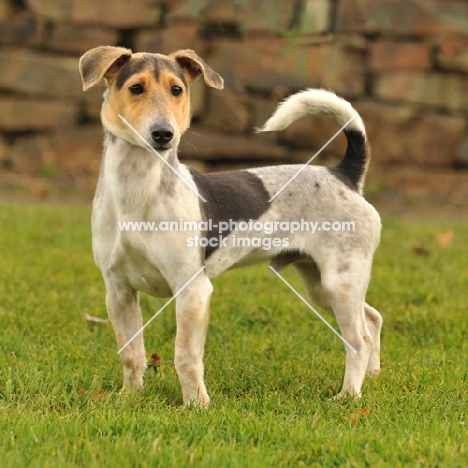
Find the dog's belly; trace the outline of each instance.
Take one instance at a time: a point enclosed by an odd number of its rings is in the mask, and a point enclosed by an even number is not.
[[[131,267],[127,269],[127,279],[132,288],[139,291],[144,292],[152,296],[164,298],[172,296],[172,291],[162,275],[155,267],[140,268],[137,266],[131,265]]]
[[[269,259],[276,254],[276,249],[269,252],[262,249],[250,248],[222,248],[214,252],[205,262],[206,268],[206,272],[209,278],[215,278],[227,270],[245,267],[269,261]]]

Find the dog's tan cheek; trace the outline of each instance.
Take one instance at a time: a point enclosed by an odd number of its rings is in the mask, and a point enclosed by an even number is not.
[[[182,133],[186,131],[190,124],[190,109],[189,98],[187,94],[187,97],[184,97],[184,101],[180,106],[177,113],[176,120],[177,118],[177,123]]]
[[[101,118],[104,125],[113,125],[113,126],[118,124],[113,117],[114,117],[115,113],[112,109],[112,108],[109,102],[106,102],[103,107],[101,114]]]
[[[120,108],[119,101],[111,90],[110,93],[103,107],[102,116],[105,121],[113,124],[114,125],[118,124],[119,128],[120,127],[118,115],[120,113]]]
[[[144,101],[138,100],[137,102],[136,100],[133,102],[128,102],[125,106],[125,112],[127,112],[128,117],[125,117],[131,125],[141,133],[143,130],[143,123],[147,120],[149,115],[152,115],[151,109],[144,108]]]
[[[123,122],[119,116],[119,114],[127,120],[132,126],[138,130],[140,129],[140,125],[142,118],[142,112],[138,112],[138,106],[136,102],[132,102],[130,97],[124,95],[123,91],[113,91],[110,95],[103,109],[103,121],[108,123],[124,132],[130,132],[128,126]]]

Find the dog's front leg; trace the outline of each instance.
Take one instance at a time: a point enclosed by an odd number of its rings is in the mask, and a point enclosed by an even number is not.
[[[139,297],[138,292],[128,287],[111,285],[108,284],[106,299],[107,311],[115,332],[118,348],[123,366],[123,372],[124,376],[123,385],[123,389],[129,388],[139,388],[143,386],[143,377],[147,367],[143,336],[142,330],[135,338],[133,338],[142,328],[142,318],[139,303]]]
[[[175,346],[175,365],[181,385],[184,405],[194,404],[207,407],[210,401],[203,379],[204,370],[203,359],[206,334],[209,318],[209,304],[213,288],[209,279],[204,276],[195,280],[178,296],[176,304],[177,332]]]

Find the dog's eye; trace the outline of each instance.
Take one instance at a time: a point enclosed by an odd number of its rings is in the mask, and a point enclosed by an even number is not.
[[[135,85],[130,86],[130,88],[129,88],[132,94],[137,95],[142,94],[144,90],[143,86],[139,84],[135,84]]]
[[[182,92],[182,88],[178,86],[173,86],[171,89],[171,91],[172,95],[177,96],[179,96]]]

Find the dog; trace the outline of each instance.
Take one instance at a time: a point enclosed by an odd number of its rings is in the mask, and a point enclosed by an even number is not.
[[[147,367],[139,302],[139,291],[158,297],[176,296],[176,334],[174,363],[181,385],[184,404],[208,405],[210,400],[205,386],[203,356],[209,316],[209,305],[213,287],[210,280],[231,268],[270,260],[277,270],[291,264],[297,272],[311,301],[334,315],[346,343],[346,362],[343,386],[336,398],[348,395],[360,397],[365,374],[377,375],[380,370],[380,335],[382,320],[380,313],[365,302],[374,253],[380,241],[381,224],[378,212],[363,198],[363,184],[370,157],[370,152],[363,121],[350,104],[332,92],[321,89],[310,89],[294,94],[281,103],[273,115],[259,131],[279,131],[305,115],[322,114],[332,116],[343,126],[348,145],[344,157],[336,167],[283,165],[204,175],[179,162],[177,152],[181,137],[190,125],[190,85],[202,75],[207,86],[223,89],[223,79],[192,50],[180,50],[168,55],[153,53],[135,53],[123,47],[101,46],[88,51],[80,58],[79,67],[85,91],[105,78],[106,83],[101,118],[104,129],[104,152],[92,210],[92,246],[95,261],[102,273],[106,288],[106,305],[115,333],[123,368],[123,388],[141,387]],[[314,233],[299,231],[284,233],[279,228],[282,222],[313,220],[322,223],[353,219],[356,224],[355,231],[318,230]],[[262,244],[240,246],[228,243],[241,236],[268,238],[264,232],[240,230],[240,222],[270,223],[279,240],[266,250]],[[169,232],[165,230],[121,230],[118,224],[125,221],[166,222],[198,221],[206,223],[186,231]],[[189,247],[189,240],[204,239],[206,244]],[[230,221],[223,240],[220,225],[225,227]]]

